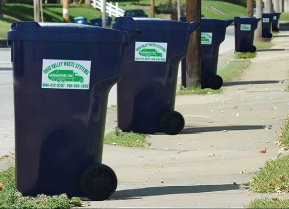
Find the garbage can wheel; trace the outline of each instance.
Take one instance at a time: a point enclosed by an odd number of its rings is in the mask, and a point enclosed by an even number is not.
[[[106,165],[102,164],[94,164],[96,165],[89,166],[82,174],[80,180],[80,184],[83,194],[88,198],[94,201],[100,201],[107,200],[115,191],[117,187],[117,177],[115,173],[111,168]]]
[[[211,76],[208,80],[209,87],[214,90],[217,90],[221,88],[223,84],[223,79],[218,75],[215,75]]]
[[[251,46],[250,51],[252,53],[256,52],[256,50],[257,50],[255,46]]]
[[[166,112],[166,113],[162,115],[160,122],[161,129],[167,134],[170,135],[176,135],[180,133],[183,129],[185,125],[185,121],[184,118],[179,112],[175,111],[169,111],[171,112]]]
[[[272,33],[270,33],[269,38],[272,38],[273,37]]]

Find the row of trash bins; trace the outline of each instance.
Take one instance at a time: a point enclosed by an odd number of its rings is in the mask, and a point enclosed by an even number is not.
[[[106,120],[108,96],[111,88],[117,83],[117,122],[120,129],[125,132],[130,132],[150,134],[161,132],[172,135],[180,133],[186,124],[182,115],[174,110],[176,89],[179,63],[186,56],[190,35],[201,26],[202,34],[202,88],[215,88],[223,82],[216,76],[219,48],[220,44],[224,41],[227,28],[234,20],[219,20],[202,18],[201,23],[187,23],[183,17],[180,21],[144,18],[120,17],[115,19],[112,29],[76,24],[54,23],[20,22],[13,23],[8,34],[8,43],[11,47],[11,52],[13,67],[15,124],[16,178],[17,189],[25,196],[35,196],[39,194],[54,195],[65,193],[69,196],[84,196],[90,199],[99,201],[108,199],[115,191],[117,187],[117,176],[109,166],[102,164],[103,142]],[[259,19],[251,18],[235,18],[235,25],[240,28],[236,30],[236,35],[243,46],[250,43],[252,48],[253,32]],[[248,25],[246,29],[242,28],[244,24]]]
[[[96,26],[102,27],[103,26],[102,19],[103,18],[97,18],[90,20],[91,25]],[[74,19],[75,23],[82,24],[87,24],[87,18],[83,17],[75,17]],[[107,26],[111,26],[112,22],[112,18],[110,17],[106,17],[105,22]]]

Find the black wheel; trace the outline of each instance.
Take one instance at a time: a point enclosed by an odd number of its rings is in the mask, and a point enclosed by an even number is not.
[[[218,75],[213,75],[215,76],[211,76],[208,81],[209,87],[214,90],[217,90],[221,88],[223,84],[223,79]]]
[[[82,174],[80,180],[80,184],[83,194],[88,198],[94,201],[100,201],[107,200],[115,191],[117,187],[117,178],[115,172],[109,167],[103,164],[96,164],[87,168]]]
[[[252,53],[256,52],[256,50],[257,50],[255,46],[251,46],[250,49],[251,54]]]
[[[175,111],[165,113],[161,118],[160,123],[161,128],[164,132],[165,133],[169,135],[176,135],[180,133],[183,129],[185,125],[185,121],[183,117],[180,113]]]
[[[272,38],[273,36],[271,32],[269,35],[269,38]]]

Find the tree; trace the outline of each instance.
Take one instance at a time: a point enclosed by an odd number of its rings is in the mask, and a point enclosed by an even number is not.
[[[201,30],[199,27],[197,30],[190,35],[190,39],[186,59],[186,87],[190,85],[197,86],[201,85],[200,84],[201,72]],[[186,3],[186,12],[187,22],[200,22],[201,20],[201,0],[187,0]]]
[[[254,37],[256,41],[260,40],[258,41],[262,40],[262,21],[261,19],[258,23],[257,29],[255,31],[254,36],[256,37]],[[262,18],[262,0],[256,0],[256,18]]]
[[[248,17],[253,17],[253,10],[254,4],[254,0],[247,0],[247,13]]]

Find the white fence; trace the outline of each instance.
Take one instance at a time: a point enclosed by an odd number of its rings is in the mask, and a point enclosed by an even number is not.
[[[106,3],[106,12],[110,17],[112,16],[117,17],[121,17],[123,16],[125,11],[118,7],[118,2],[116,2],[114,6],[112,2],[108,2],[110,3]],[[92,1],[91,5],[95,8],[93,9],[99,9],[102,13],[103,9],[103,0],[92,0]]]

